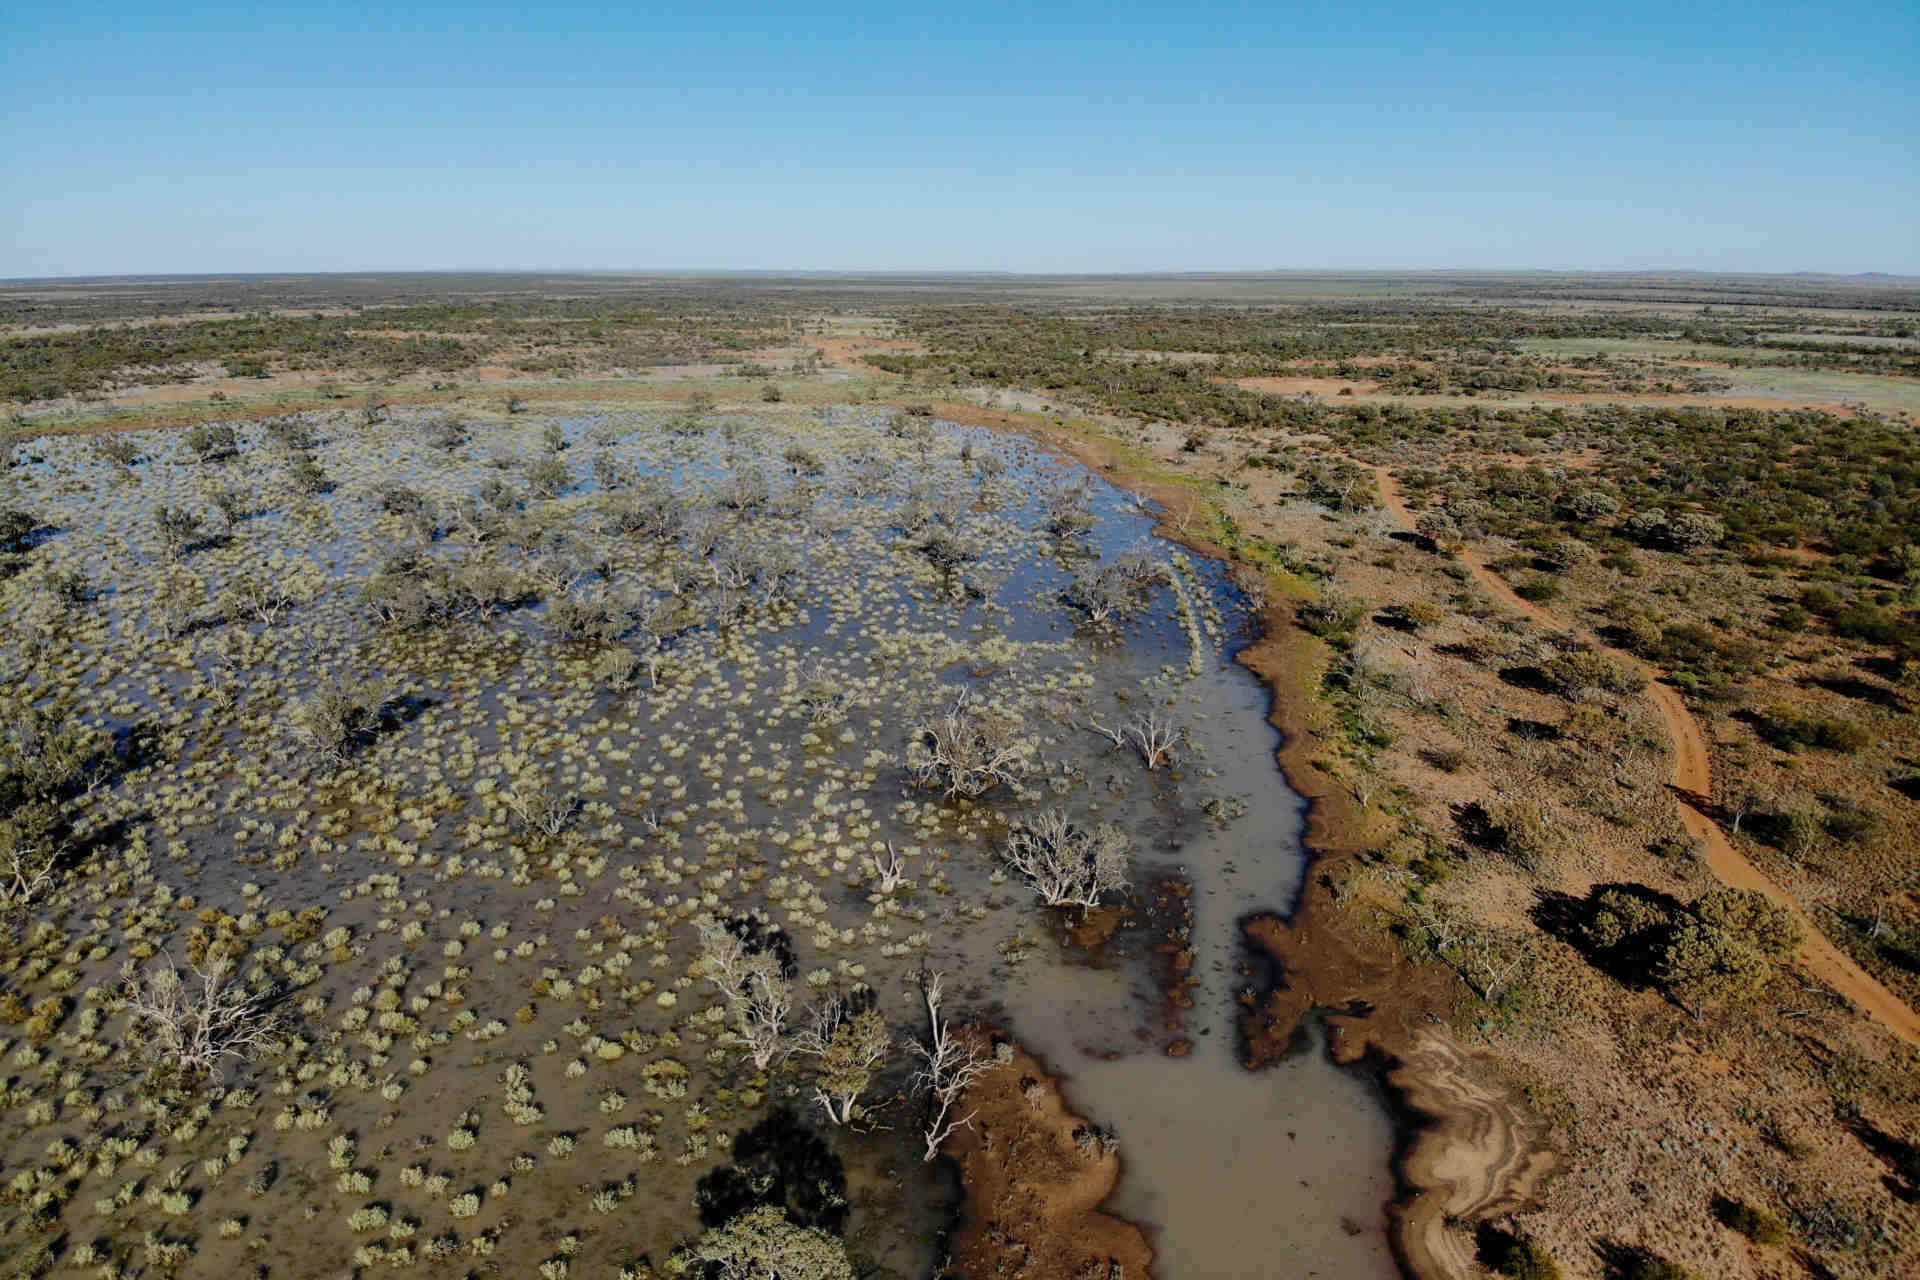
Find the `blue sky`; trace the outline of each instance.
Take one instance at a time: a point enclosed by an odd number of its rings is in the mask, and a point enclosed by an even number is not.
[[[1920,272],[1920,4],[1624,4],[1593,6],[1377,4],[972,4],[935,11],[897,4],[491,5],[15,3],[0,14],[0,275],[498,268],[1132,270],[1287,268],[1648,268]]]

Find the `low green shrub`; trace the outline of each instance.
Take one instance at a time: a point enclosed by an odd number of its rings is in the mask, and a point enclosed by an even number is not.
[[[1854,721],[1777,704],[1767,708],[1756,716],[1755,726],[1761,737],[1771,745],[1789,751],[1811,747],[1848,754],[1861,750],[1871,742],[1873,736],[1866,727]]]
[[[1643,670],[1632,662],[1601,652],[1585,650],[1560,654],[1542,665],[1542,677],[1562,696],[1572,697],[1589,688],[1619,695],[1635,695],[1645,690],[1647,678]]]
[[[1724,1198],[1715,1206],[1715,1215],[1722,1224],[1762,1246],[1772,1246],[1785,1243],[1789,1237],[1788,1230],[1783,1222],[1769,1214],[1737,1200]]]

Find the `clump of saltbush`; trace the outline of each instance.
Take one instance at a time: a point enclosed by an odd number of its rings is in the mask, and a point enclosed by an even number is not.
[[[1644,670],[1631,661],[1608,654],[1590,650],[1578,650],[1557,655],[1541,666],[1541,674],[1546,683],[1563,696],[1572,697],[1587,689],[1595,689],[1618,695],[1631,695],[1643,692],[1648,682]]]

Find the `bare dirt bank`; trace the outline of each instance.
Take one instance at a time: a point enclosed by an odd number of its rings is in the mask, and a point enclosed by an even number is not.
[[[1003,1052],[1012,1051],[1006,1064],[980,1077],[959,1104],[962,1114],[971,1113],[971,1123],[951,1134],[942,1151],[960,1166],[965,1197],[943,1277],[1018,1275],[1039,1280],[1080,1280],[1088,1275],[1148,1277],[1154,1255],[1141,1228],[1098,1208],[1120,1181],[1121,1158],[1084,1119],[1069,1109],[1057,1078],[1024,1049],[1002,1039]]]

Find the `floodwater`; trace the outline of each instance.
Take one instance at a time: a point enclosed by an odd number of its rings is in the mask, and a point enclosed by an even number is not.
[[[1330,1061],[1317,1028],[1301,1051],[1274,1069],[1249,1073],[1236,1060],[1235,995],[1241,982],[1238,921],[1251,912],[1291,909],[1304,875],[1303,801],[1288,788],[1274,761],[1279,736],[1267,722],[1267,691],[1232,659],[1229,642],[1186,687],[1195,711],[1191,732],[1208,788],[1244,803],[1244,814],[1228,824],[1167,823],[1154,855],[1142,858],[1136,886],[1154,872],[1177,874],[1192,885],[1193,1006],[1182,1029],[1194,1048],[1179,1059],[1160,1051],[1165,1035],[1142,1045],[1119,997],[1121,975],[1062,964],[996,993],[1024,1044],[1060,1073],[1072,1108],[1119,1136],[1125,1173],[1106,1209],[1146,1226],[1157,1253],[1154,1273],[1163,1280],[1263,1280],[1272,1276],[1389,1277],[1397,1274],[1384,1235],[1384,1206],[1392,1195],[1390,1119],[1370,1082]],[[1118,543],[1140,535],[1148,518],[1115,493],[1100,536]],[[1242,611],[1216,563],[1200,561],[1211,595],[1230,627],[1242,624]],[[1154,637],[1135,635],[1134,659],[1153,649]],[[1136,818],[1134,829],[1155,829],[1155,818]],[[1153,998],[1135,993],[1135,1011]]]
[[[1126,1172],[1109,1208],[1149,1229],[1164,1278],[1393,1274],[1383,1235],[1390,1127],[1369,1087],[1313,1049],[1259,1075],[1234,1062],[1239,917],[1291,906],[1302,877],[1301,806],[1276,769],[1263,689],[1231,659],[1246,613],[1220,566],[1153,538],[1153,513],[1083,469],[1006,437],[844,407],[688,418],[629,413],[484,425],[452,448],[427,443],[423,414],[371,426],[314,414],[315,455],[337,483],[328,494],[294,495],[262,430],[245,427],[238,460],[192,464],[174,434],[141,437],[155,458],[124,471],[75,440],[46,441],[14,498],[56,529],[34,559],[88,574],[93,600],[52,614],[26,574],[0,586],[0,679],[46,699],[77,694],[101,728],[150,730],[156,755],[90,800],[85,828],[123,832],[46,912],[92,912],[98,950],[70,955],[58,989],[19,980],[24,999],[111,981],[160,944],[116,932],[117,896],[258,920],[323,904],[329,941],[254,949],[247,963],[290,987],[305,1046],[272,1069],[272,1097],[238,1103],[255,1159],[322,1171],[328,1135],[354,1134],[379,1200],[436,1247],[487,1252],[511,1273],[528,1273],[557,1248],[585,1265],[665,1252],[698,1230],[692,1186],[771,1105],[812,1106],[800,1072],[756,1078],[715,1037],[714,994],[695,969],[693,918],[756,913],[791,937],[803,998],[864,982],[899,1036],[918,1033],[917,973],[945,971],[953,1015],[1000,1021],[1063,1078],[1071,1107],[1117,1137]],[[1171,1057],[1145,911],[1091,953],[997,861],[1008,827],[1047,805],[1129,833],[1136,890],[1169,876],[1191,885],[1194,1000],[1177,1030],[1192,1052]],[[606,651],[555,637],[544,601],[404,633],[374,621],[363,588],[397,552],[545,574],[552,594],[686,604],[694,623],[663,638],[659,670],[612,683],[596,674]],[[872,1125],[828,1134],[849,1178],[849,1247],[876,1275],[926,1276],[956,1197],[949,1175],[922,1160],[900,1065],[876,1082]],[[295,1278],[395,1260],[347,1232],[330,1172],[281,1177],[244,1199],[245,1161],[190,1187],[196,1217],[243,1221],[259,1242],[201,1232],[196,1269],[264,1258]],[[907,729],[965,695],[1012,718],[1030,749],[1020,778],[969,803],[911,783]],[[286,732],[287,709],[330,673],[383,676],[410,708],[340,769],[317,762]],[[423,542],[379,509],[380,486],[400,481],[451,504],[492,480],[519,491],[515,529],[498,536],[450,528]],[[599,532],[603,494],[595,454],[690,497],[684,530],[655,540]],[[1090,627],[1061,598],[1075,573],[1136,548],[1169,570],[1124,626]],[[114,1061],[81,1038],[33,1064],[26,1087],[93,1097],[85,1132],[135,1126]],[[206,506],[209,480],[246,491],[255,508],[170,570],[152,532],[160,504]],[[1156,770],[1094,731],[1151,706],[1184,727],[1175,761]],[[577,806],[565,838],[547,845],[518,827],[500,797],[544,787]],[[247,619],[229,601],[262,568],[309,585],[275,620]],[[222,1131],[190,1125],[150,1145],[171,1167],[207,1169]],[[84,1130],[80,1112],[0,1136],[7,1164]],[[501,1071],[523,1063],[541,1113],[509,1128],[498,1120]],[[557,426],[568,484],[544,503],[519,488]],[[202,605],[184,633],[159,630],[163,581],[185,574]],[[365,1002],[376,988],[420,1024],[412,1041],[367,1030]],[[908,886],[874,896],[866,857],[888,842],[908,856]],[[1083,536],[1049,532],[1050,500],[1081,486],[1092,524]],[[930,532],[953,535],[964,562],[943,571],[923,549]],[[758,472],[767,495],[715,502],[739,476]],[[602,1143],[618,1125],[647,1130],[646,1151]],[[287,1105],[330,1116],[314,1130],[275,1120]],[[480,1210],[449,1218],[446,1197],[472,1188]],[[581,1189],[599,1188],[626,1207],[586,1211]]]

